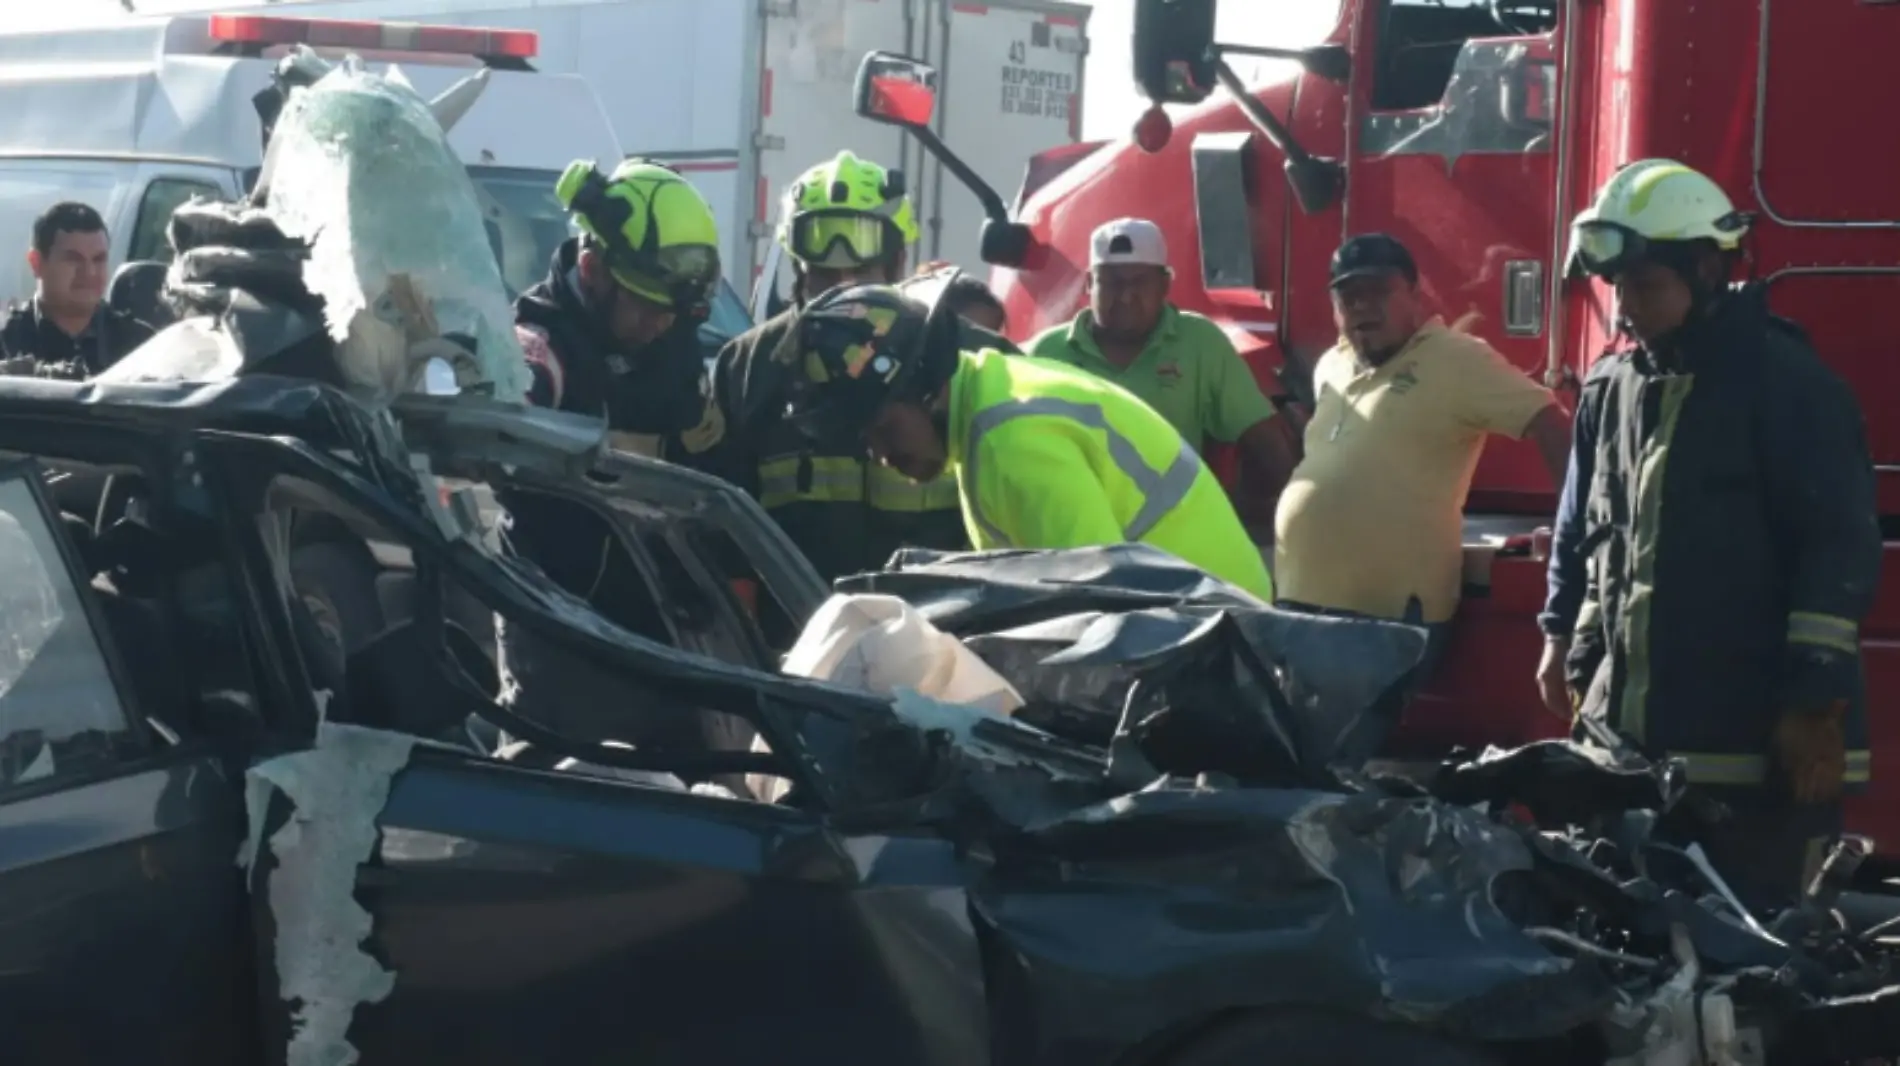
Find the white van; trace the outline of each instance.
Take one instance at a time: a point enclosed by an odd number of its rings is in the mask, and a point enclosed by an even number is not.
[[[460,26],[224,14],[153,18],[64,30],[0,34],[0,302],[30,297],[34,284],[25,260],[33,218],[56,201],[78,199],[99,209],[113,237],[112,265],[169,258],[165,227],[173,209],[198,194],[230,199],[247,191],[261,164],[262,136],[253,97],[268,87],[276,61],[299,43],[332,58],[351,52],[373,62],[396,62],[423,97],[432,97],[477,68],[490,67],[490,83],[474,106],[450,131],[448,141],[468,166],[489,218],[489,235],[511,295],[542,278],[557,244],[573,231],[552,190],[559,173],[572,160],[590,157],[609,169],[624,154],[594,89],[580,76],[537,72],[532,65],[541,43],[536,32]],[[744,301],[723,285],[700,339],[708,352],[752,323]]]

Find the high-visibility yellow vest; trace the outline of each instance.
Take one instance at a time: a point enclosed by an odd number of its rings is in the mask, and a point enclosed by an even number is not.
[[[1272,584],[1259,548],[1251,540],[1220,483],[1173,426],[1144,402],[1116,385],[1064,363],[987,351],[965,352],[950,385],[949,460],[957,480],[968,534],[978,549],[1009,547],[1056,549],[1135,540],[1161,549],[1271,602]]]

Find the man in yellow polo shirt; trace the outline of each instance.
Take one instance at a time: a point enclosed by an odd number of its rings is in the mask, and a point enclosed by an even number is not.
[[[1210,440],[1238,445],[1245,464],[1260,473],[1269,501],[1280,489],[1293,465],[1291,444],[1271,421],[1275,409],[1225,333],[1208,318],[1176,308],[1168,300],[1172,277],[1166,242],[1159,227],[1148,220],[1125,218],[1103,224],[1092,236],[1089,281],[1090,304],[1072,322],[1046,330],[1027,344],[1025,353],[1082,368],[1129,391],[1160,413],[1197,452]]]
[[[1416,681],[1429,672],[1459,598],[1462,581],[1462,509],[1485,439],[1490,434],[1535,440],[1556,485],[1562,482],[1568,459],[1569,419],[1552,394],[1476,337],[1452,330],[1422,309],[1414,260],[1402,243],[1381,233],[1345,241],[1332,259],[1331,288],[1341,342],[1321,357],[1314,370],[1315,411],[1305,433],[1305,454],[1281,495],[1276,514],[1276,583],[1282,606],[1407,621],[1426,625],[1435,635]]]

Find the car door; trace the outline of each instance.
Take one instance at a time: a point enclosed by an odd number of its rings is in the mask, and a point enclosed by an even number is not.
[[[777,806],[565,772],[523,769],[437,748],[416,748],[388,794],[375,863],[358,872],[356,895],[372,916],[371,951],[396,975],[387,999],[357,1009],[350,1037],[366,1062],[452,1061],[467,1066],[556,1061],[569,1066],[644,1064],[876,1062],[958,1066],[988,1062],[988,1030],[982,976],[957,862],[946,842],[927,834],[850,838],[834,832],[817,815]]]
[[[895,1062],[950,1066],[988,1062],[987,1001],[960,861],[948,841],[926,830],[853,836],[814,811],[684,788],[708,774],[706,750],[649,753],[670,784],[585,765],[556,771],[520,765],[452,737],[435,710],[474,708],[480,686],[451,682],[438,646],[402,643],[407,632],[428,641],[433,620],[421,613],[352,654],[314,746],[252,767],[252,778],[274,783],[257,794],[259,849],[250,870],[268,1062],[285,1061],[291,1000],[303,1003],[303,1046],[341,1055],[346,1040],[366,1063],[453,1062],[461,1066],[559,1061],[564,1066],[748,1062]],[[291,508],[318,506],[407,547],[428,585],[457,586],[482,600],[504,626],[538,630],[575,660],[590,705],[694,715],[713,705],[730,715],[759,704],[759,674],[642,640],[586,615],[577,603],[524,596],[532,576],[467,551],[306,445],[227,434],[216,442],[219,470],[271,471],[231,495]],[[560,755],[601,756],[592,746],[558,735],[528,739]],[[650,655],[694,659],[699,682],[683,681]],[[625,657],[587,651],[604,630],[625,636]],[[672,491],[696,499],[691,474]]]
[[[198,743],[168,741],[142,714],[96,593],[84,576],[32,462],[0,468],[0,693],[0,1059],[10,1062],[250,1062],[255,1055],[254,1012],[240,871],[233,865],[245,826],[238,784],[211,749]]]

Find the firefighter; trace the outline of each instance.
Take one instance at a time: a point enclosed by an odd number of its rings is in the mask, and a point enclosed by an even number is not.
[[[961,348],[956,315],[941,306],[936,313],[890,287],[866,286],[830,292],[808,308],[799,325],[802,373],[792,392],[789,417],[808,437],[838,447],[850,442],[900,474],[922,482],[953,476],[970,540],[979,549],[1011,548],[1057,549],[1133,541],[1151,544],[1269,601],[1273,592],[1266,568],[1218,481],[1168,421],[1132,394],[1085,371],[1053,361]]]
[[[1599,384],[1591,480],[1582,500],[1590,578],[1567,659],[1568,680],[1580,714],[1594,717],[1651,753],[1682,759],[1690,781],[1722,800],[1730,815],[1697,831],[1713,863],[1750,907],[1768,911],[1794,902],[1841,826],[1843,792],[1868,781],[1867,730],[1856,628],[1874,598],[1881,546],[1871,462],[1860,412],[1850,388],[1821,362],[1797,325],[1769,314],[1759,286],[1727,286],[1749,220],[1708,177],[1671,160],[1644,160],[1617,172],[1572,225],[1571,265],[1613,285],[1624,324],[1637,343],[1592,376]]]
[[[677,173],[659,164],[630,159],[605,177],[587,161],[572,163],[557,183],[557,195],[583,233],[558,247],[547,277],[523,293],[516,303],[517,334],[532,371],[531,403],[604,418],[622,449],[671,459],[707,449],[719,436],[718,421],[704,395],[704,370],[696,329],[708,314],[708,298],[720,275],[717,228],[712,209],[694,187]]]
[[[570,164],[555,190],[582,232],[559,247],[547,278],[522,294],[516,305],[517,335],[532,370],[530,403],[603,418],[617,447],[670,459],[706,451],[720,437],[720,423],[702,388],[704,371],[695,331],[720,272],[715,218],[704,198],[678,174],[658,164],[632,160],[605,176],[589,161]],[[568,592],[589,601],[601,614],[636,634],[665,633],[641,574],[601,518],[574,504],[546,495],[507,493],[498,499],[509,516],[506,535],[510,549]],[[623,740],[640,746],[683,742],[671,730],[597,716],[625,710],[623,694],[591,667],[504,626],[498,635],[510,706],[525,717],[584,740]],[[656,707],[655,722],[670,715],[685,728],[697,728],[694,716]]]
[[[845,153],[806,172],[785,192],[778,235],[794,271],[793,307],[734,339],[718,354],[713,373],[713,395],[728,432],[709,469],[748,489],[826,578],[880,568],[900,546],[967,549],[954,484],[941,478],[916,483],[884,467],[867,463],[855,442],[842,450],[819,449],[784,422],[783,413],[789,371],[797,360],[797,324],[804,305],[837,285],[896,283],[904,274],[907,248],[920,234],[902,174]],[[975,344],[1012,348],[1005,340],[969,325]]]

